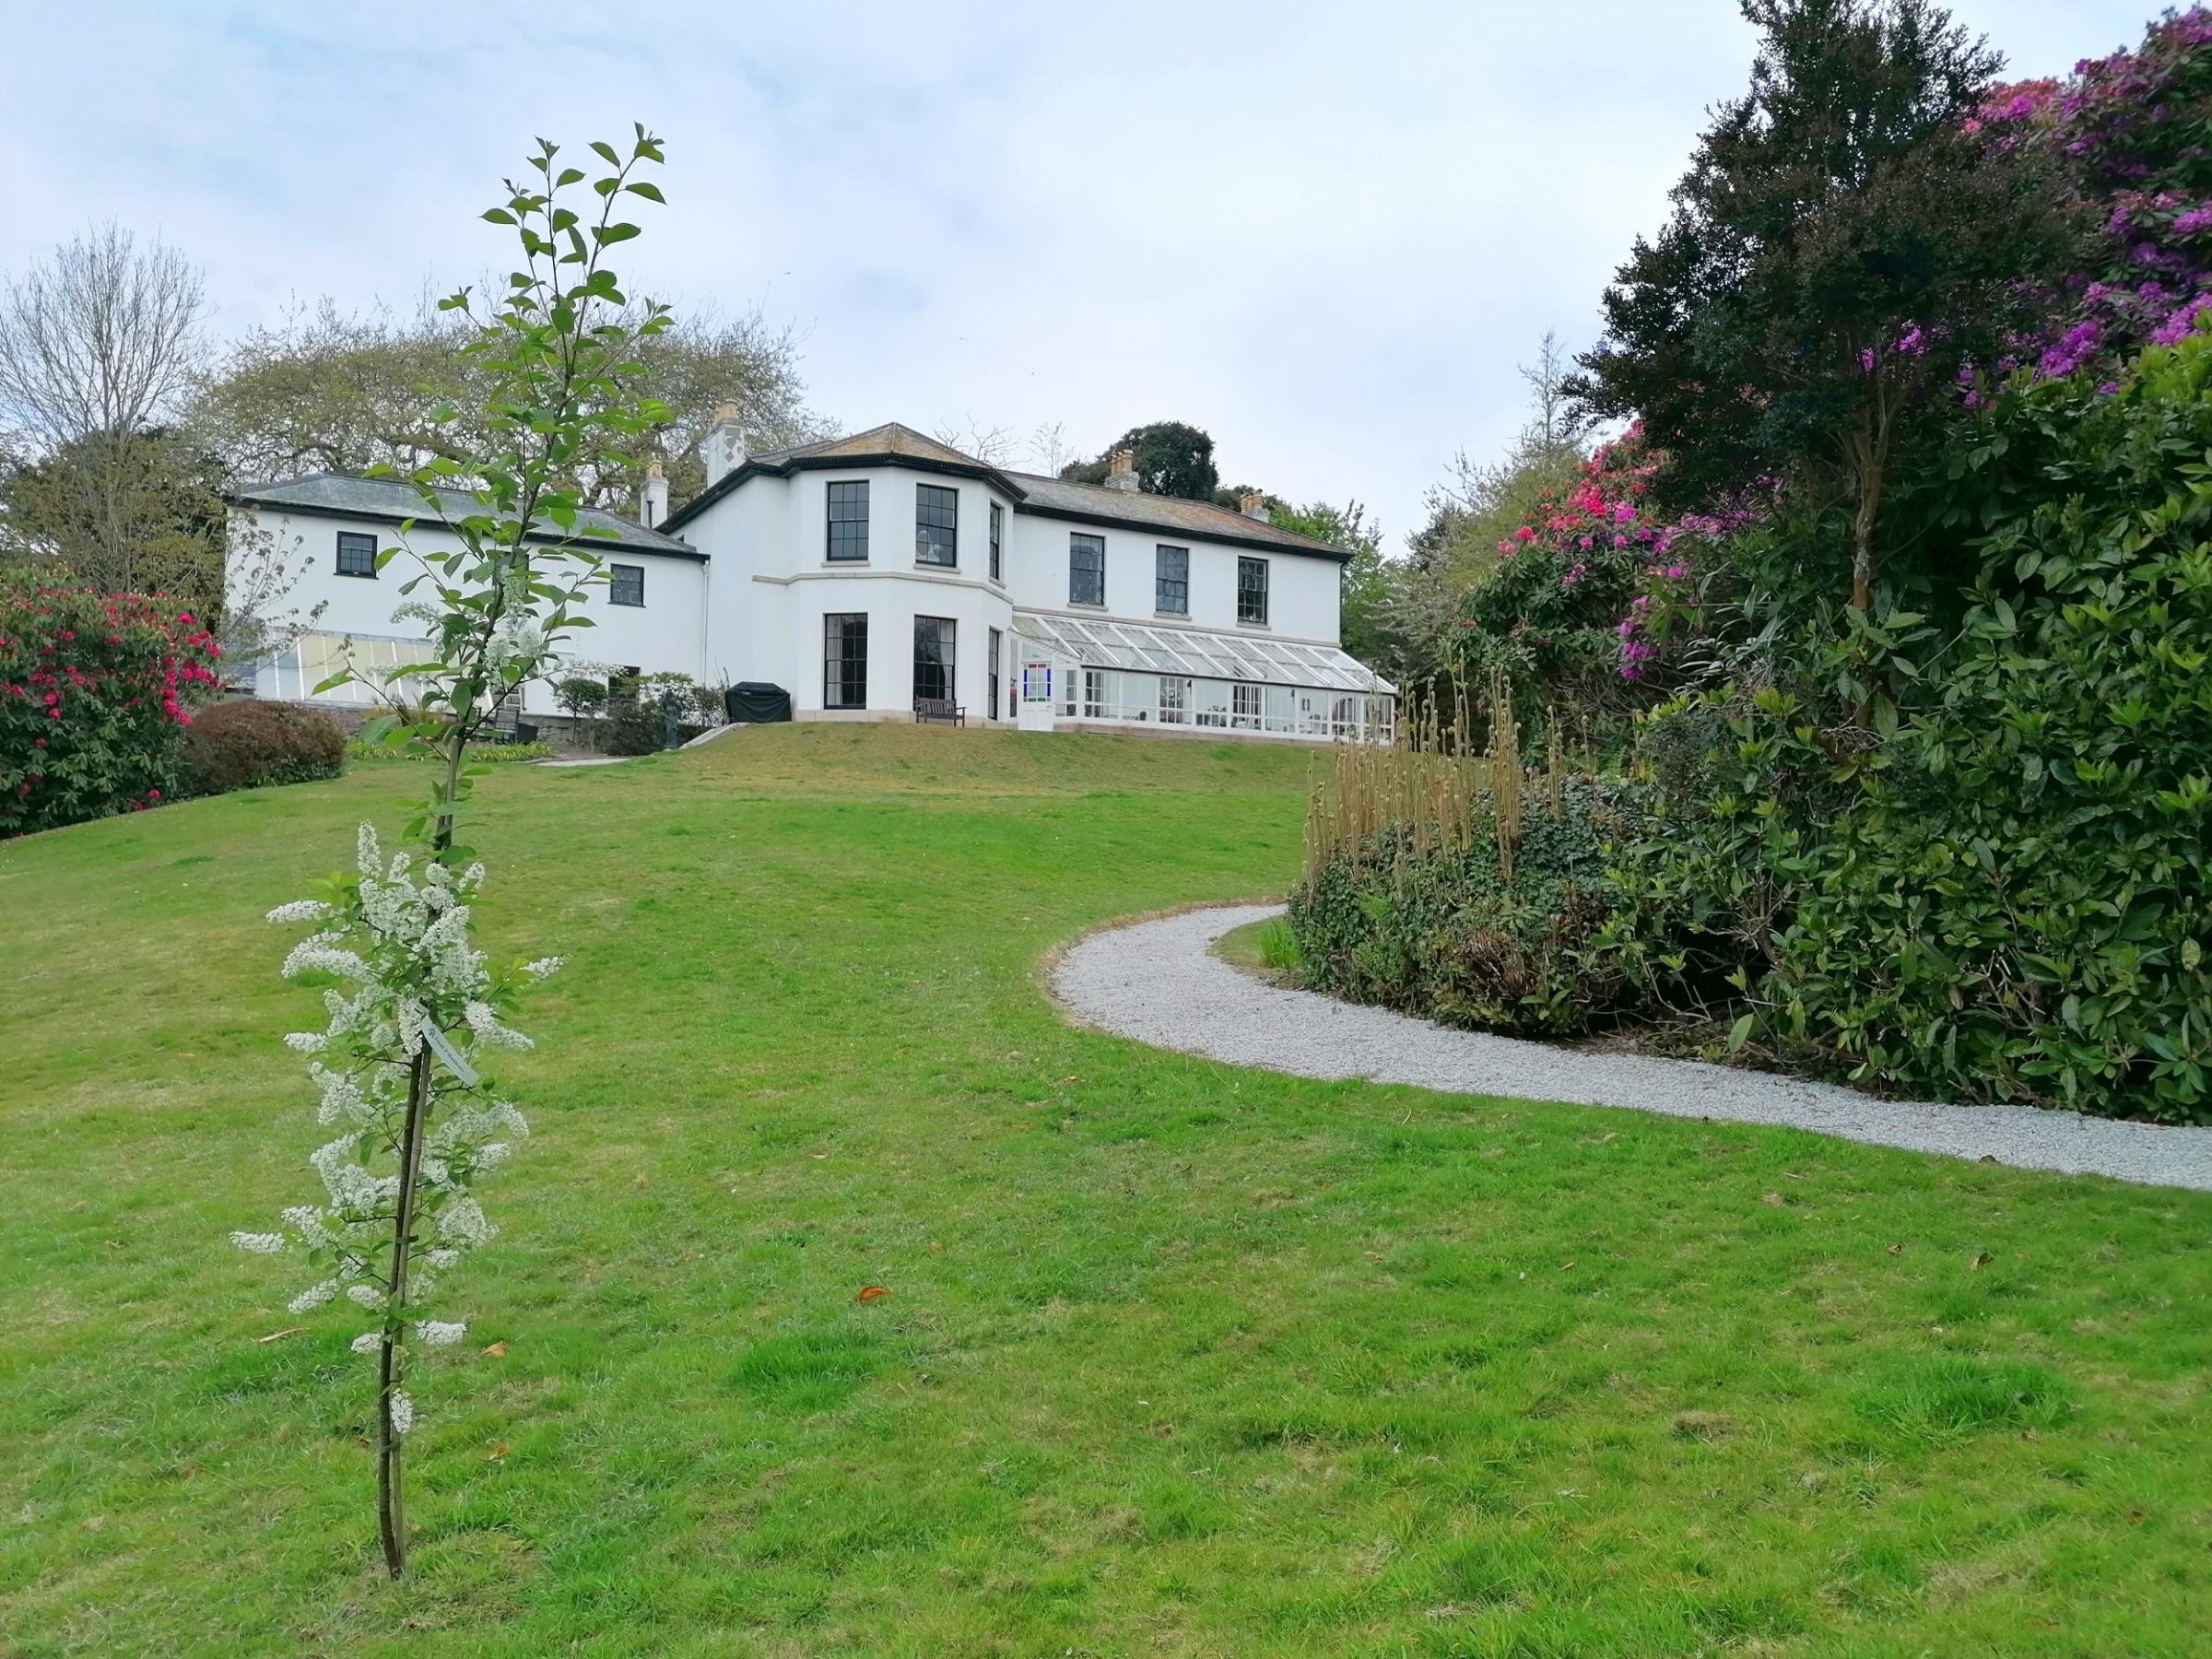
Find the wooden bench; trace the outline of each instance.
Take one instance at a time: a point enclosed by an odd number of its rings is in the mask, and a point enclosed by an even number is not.
[[[965,726],[965,709],[951,699],[916,698],[913,701],[914,719],[918,724],[935,722]]]

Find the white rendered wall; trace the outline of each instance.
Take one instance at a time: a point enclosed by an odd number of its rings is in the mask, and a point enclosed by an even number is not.
[[[418,525],[406,537],[406,547],[373,578],[339,575],[335,570],[338,534],[372,535],[380,550],[402,545],[394,524],[265,509],[257,514],[241,513],[249,525],[275,536],[274,549],[295,582],[276,608],[306,615],[318,605],[324,607],[311,628],[317,634],[421,640],[428,632],[418,618],[394,621],[393,610],[409,598],[435,601],[427,582],[407,596],[399,590],[424,568],[417,555],[454,551],[461,544],[449,531]],[[712,629],[705,565],[699,560],[608,547],[592,549],[606,562],[638,566],[645,570],[643,606],[609,604],[604,585],[593,584],[582,610],[594,624],[571,635],[568,654],[574,659],[636,666],[645,672],[677,672],[708,679],[706,646]],[[526,687],[523,705],[530,712],[555,712],[550,685],[539,680]],[[279,686],[274,668],[265,665],[255,683],[259,696],[291,695],[291,686]]]
[[[1106,544],[1106,605],[1101,615],[1124,621],[1177,623],[1222,631],[1252,630],[1332,644],[1339,642],[1340,564],[1332,559],[1285,551],[1265,551],[1165,531],[1127,529],[1023,513],[1015,519],[1016,562],[1010,571],[1014,602],[1023,607],[1082,614],[1090,608],[1069,603],[1070,534],[1103,536]],[[1156,606],[1157,547],[1163,545],[1189,549],[1188,616],[1161,616]],[[1241,556],[1265,559],[1269,567],[1269,618],[1264,629],[1237,622],[1237,561]]]
[[[708,650],[719,676],[780,684],[791,693],[798,715],[824,714],[825,616],[862,612],[869,617],[869,683],[867,711],[826,711],[830,719],[912,713],[914,618],[947,618],[956,623],[955,685],[971,720],[986,717],[988,629],[1002,633],[1000,716],[1005,715],[1004,665],[1011,650],[1012,612],[1006,586],[989,578],[989,507],[996,500],[1004,514],[1004,562],[1015,558],[1012,504],[981,481],[916,469],[878,466],[797,471],[788,477],[757,474],[682,529],[684,536],[711,556],[717,632]],[[865,480],[869,486],[868,559],[863,563],[828,559],[828,485]],[[917,484],[958,492],[957,566],[919,563],[915,556]]]

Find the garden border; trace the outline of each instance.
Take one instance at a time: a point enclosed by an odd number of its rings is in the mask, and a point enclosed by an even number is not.
[[[1884,1100],[1836,1086],[1690,1060],[1583,1052],[1512,1038],[1446,1028],[1406,1015],[1266,982],[1212,953],[1212,943],[1230,930],[1279,912],[1280,904],[1210,905],[1112,924],[1081,936],[1048,957],[1043,972],[1053,996],[1077,1023],[1154,1046],[1301,1077],[1406,1084],[1445,1092],[1563,1102],[1712,1121],[1788,1127],[1859,1142],[2028,1169],[2103,1176],[2140,1184],[2212,1190],[2212,1127],[2171,1127],[2018,1105],[1974,1105]]]

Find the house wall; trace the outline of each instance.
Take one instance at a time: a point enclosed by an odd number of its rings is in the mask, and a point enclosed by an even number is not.
[[[312,633],[374,640],[422,640],[429,631],[418,618],[394,619],[393,611],[410,597],[399,590],[424,569],[420,557],[457,550],[462,544],[450,532],[419,524],[407,535],[404,549],[373,578],[341,575],[336,571],[337,535],[342,532],[374,535],[380,550],[401,546],[396,526],[378,521],[267,510],[237,513],[232,534],[268,534],[294,584],[277,607],[305,614],[321,605]],[[645,672],[681,672],[703,680],[712,621],[706,567],[699,560],[609,547],[596,550],[605,560],[645,569],[643,606],[612,606],[602,586],[593,586],[582,609],[594,625],[571,635],[571,658],[636,666]],[[297,670],[286,677],[275,663],[260,665],[254,677],[257,696],[312,696],[312,678],[301,686]],[[540,680],[524,688],[524,709],[538,714],[555,711],[550,686]],[[357,702],[365,695],[351,687],[328,694],[332,700]],[[429,598],[427,582],[411,597]]]
[[[1025,513],[1016,520],[1019,556],[1012,571],[1014,602],[1024,608],[1082,613],[1090,607],[1070,605],[1070,535],[1102,535],[1106,543],[1106,605],[1101,614],[1116,619],[1147,623],[1158,620],[1226,631],[1250,626],[1237,621],[1237,560],[1245,557],[1264,559],[1269,566],[1269,620],[1262,631],[1335,644],[1339,640],[1340,565],[1334,559],[1279,550],[1268,551],[1163,531],[1126,529]],[[1157,547],[1163,545],[1189,548],[1189,616],[1162,618],[1156,606]]]
[[[907,468],[878,466],[752,477],[681,533],[710,557],[717,626],[717,676],[772,681],[790,690],[799,717],[861,718],[867,712],[903,718],[912,709],[914,618],[945,617],[956,623],[955,684],[971,719],[983,718],[988,703],[987,629],[1012,634],[1012,609],[1007,584],[989,579],[989,507],[995,500],[1006,513],[1002,570],[1016,559],[1012,503],[981,481]],[[825,616],[865,613],[869,619],[869,712],[824,709]],[[869,484],[869,558],[862,564],[828,559],[828,485],[853,480]],[[915,555],[918,484],[958,491],[958,566],[920,565]]]

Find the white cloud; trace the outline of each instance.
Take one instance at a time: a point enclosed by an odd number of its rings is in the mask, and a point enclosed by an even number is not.
[[[497,233],[474,219],[535,132],[574,145],[645,120],[668,140],[667,210],[651,216],[631,280],[678,303],[755,304],[800,327],[814,402],[849,425],[972,419],[1021,431],[1057,419],[1086,451],[1146,418],[1189,418],[1214,432],[1223,474],[1302,499],[1360,497],[1403,535],[1453,449],[1496,450],[1521,418],[1515,365],[1547,327],[1580,346],[1595,332],[1597,295],[1634,234],[1655,226],[1708,104],[1741,85],[1750,37],[1721,0],[1244,6],[1140,0],[1112,7],[654,6],[620,18],[559,5],[177,6],[148,1],[31,8],[10,22],[15,61],[40,67],[0,101],[0,163],[13,188],[0,265],[11,267],[98,218],[159,232],[205,265],[228,329],[274,318],[290,296],[407,300],[426,284],[468,280],[500,253]],[[2143,0],[1971,0],[1958,10],[2035,74],[2137,37]]]

